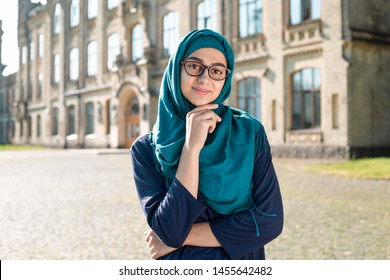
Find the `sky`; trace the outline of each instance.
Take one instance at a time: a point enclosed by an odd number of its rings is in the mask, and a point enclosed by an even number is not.
[[[17,12],[18,0],[0,0],[0,19],[2,22],[2,28],[4,33],[2,37],[2,49],[1,60],[2,64],[7,66],[3,72],[4,76],[14,73],[18,70],[19,60],[17,38],[17,20],[18,14]],[[31,2],[39,2],[46,3],[45,0],[35,0]]]

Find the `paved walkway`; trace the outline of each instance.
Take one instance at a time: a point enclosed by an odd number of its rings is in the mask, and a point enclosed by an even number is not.
[[[126,151],[88,150],[44,150],[32,151],[0,152],[0,259],[149,259],[143,239],[143,233],[147,226],[133,186],[129,158]],[[377,181],[349,180],[339,177],[309,173],[304,170],[304,166],[317,161],[284,159],[274,159],[281,186],[285,210],[285,227],[282,235],[266,247],[267,259],[390,259],[390,181]]]

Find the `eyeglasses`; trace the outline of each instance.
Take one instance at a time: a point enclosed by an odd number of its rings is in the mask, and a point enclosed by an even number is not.
[[[187,74],[191,76],[197,77],[202,76],[206,68],[208,70],[208,74],[211,79],[218,81],[224,80],[228,75],[228,74],[232,71],[227,68],[221,65],[216,65],[206,66],[200,62],[188,60],[189,61],[183,61],[182,60],[181,65],[182,63]]]

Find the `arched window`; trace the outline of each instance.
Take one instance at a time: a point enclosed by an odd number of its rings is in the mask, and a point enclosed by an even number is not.
[[[163,56],[165,57],[170,56],[173,52],[179,39],[179,29],[178,25],[179,21],[177,12],[169,12],[163,19]]]
[[[263,28],[262,29],[263,17],[263,0],[239,0],[239,36],[242,38],[261,33]]]
[[[119,34],[117,33],[113,33],[108,37],[107,50],[107,68],[111,71],[113,71],[115,67],[115,63],[114,65],[117,55],[121,54],[120,53],[120,45]]]
[[[53,21],[53,34],[58,34],[60,31],[60,19],[61,7],[60,3],[56,3],[54,8]]]
[[[70,12],[70,27],[74,27],[78,25],[80,21],[80,0],[73,0],[71,1]]]
[[[321,74],[319,69],[315,68],[306,68],[294,73],[292,76],[292,129],[300,129],[320,127],[321,123],[321,102],[320,97],[321,89]]]
[[[88,0],[88,13],[87,11],[88,15],[87,14],[89,20],[90,19],[91,19],[97,16],[98,12],[98,0]]]
[[[197,28],[200,29],[206,28],[215,30],[216,28],[216,5],[215,0],[206,0],[199,3],[197,9]]]
[[[144,51],[143,46],[143,28],[141,24],[137,24],[132,30],[132,34],[131,39],[132,37],[132,61],[135,62],[141,59],[143,56]]]
[[[94,134],[94,106],[93,102],[88,102],[86,105],[86,135],[90,134]]]
[[[69,75],[70,80],[73,81],[77,80],[79,77],[79,49],[77,48],[72,48],[70,52],[70,56]]]
[[[261,120],[261,95],[260,78],[251,77],[240,81],[238,84],[238,107],[243,110],[247,112],[259,120]]]

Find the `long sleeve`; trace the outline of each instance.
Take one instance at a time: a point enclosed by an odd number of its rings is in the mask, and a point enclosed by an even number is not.
[[[182,185],[177,179],[172,180],[171,188],[167,189],[164,179],[156,168],[152,149],[146,135],[138,139],[130,149],[130,156],[132,161],[133,173],[137,192],[149,226],[159,237],[166,245],[177,248],[181,247],[189,232],[192,226],[199,216],[206,208],[203,204],[194,198]]]
[[[252,252],[261,249],[266,244],[277,237],[281,233],[283,226],[283,211],[282,200],[279,185],[272,162],[269,144],[267,143],[266,151],[262,152],[256,159],[253,174],[253,190],[252,188],[254,206],[258,209],[246,210],[230,215],[224,216],[223,218],[210,221],[211,228],[214,234],[230,257],[233,259],[240,259],[246,256]],[[257,235],[256,226],[258,230],[259,236]]]

